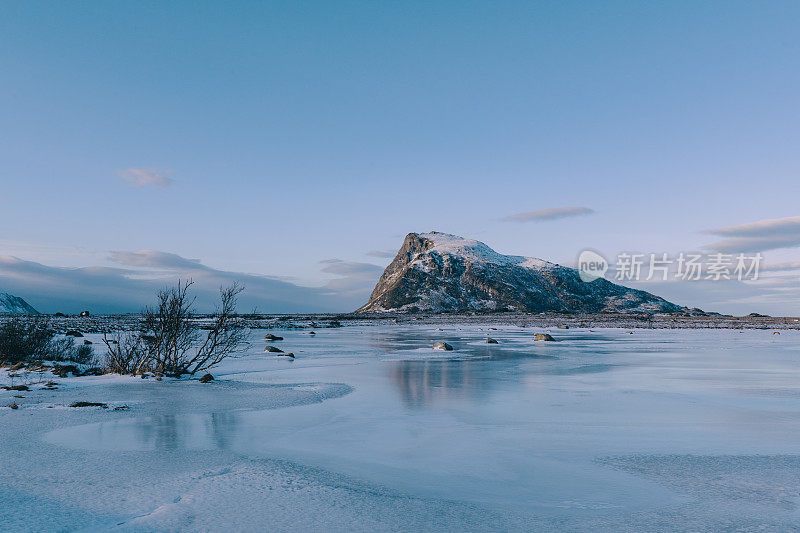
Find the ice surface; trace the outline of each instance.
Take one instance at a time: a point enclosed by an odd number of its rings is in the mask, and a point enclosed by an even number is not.
[[[534,342],[533,334],[542,328],[450,326],[357,326],[317,331],[317,336],[287,330],[281,345],[299,356],[293,361],[263,353],[263,332],[256,333],[248,356],[225,362],[210,385],[120,378],[93,378],[92,386],[71,385],[87,378],[63,379],[63,391],[25,393],[18,410],[0,409],[0,529],[243,530],[600,530],[787,530],[800,528],[800,332],[717,330],[551,330],[558,342]],[[65,409],[62,405],[75,400],[126,402],[129,411]],[[454,345],[454,352],[433,351],[435,340]],[[12,394],[2,391],[0,405],[6,405]],[[484,344],[487,333],[501,344]]]

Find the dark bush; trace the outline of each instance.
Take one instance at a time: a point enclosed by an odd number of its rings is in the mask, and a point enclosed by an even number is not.
[[[74,353],[69,360],[76,363],[86,365],[90,365],[97,362],[96,361],[92,347],[93,346],[87,345],[81,345],[75,347]]]
[[[0,325],[0,360],[14,363],[46,358],[54,332],[50,329],[49,322],[42,318],[13,318]]]
[[[64,362],[66,361],[84,365],[88,365],[96,363],[95,355],[91,345],[76,345],[74,338],[69,337],[65,337],[51,340],[42,358],[52,361]]]
[[[44,357],[44,352],[41,358],[53,361],[67,361],[74,350],[74,340],[71,338],[52,338],[47,346],[46,353],[47,357]]]
[[[80,364],[92,364],[95,360],[94,353],[90,345],[76,346],[74,338],[68,337],[56,338],[55,333],[50,327],[49,321],[45,318],[37,317],[13,318],[0,325],[0,359],[9,363],[28,363],[41,360],[60,361],[68,361]]]

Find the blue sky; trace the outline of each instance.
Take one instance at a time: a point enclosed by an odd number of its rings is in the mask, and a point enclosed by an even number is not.
[[[587,246],[612,257],[620,251],[669,252],[696,250],[727,237],[761,232],[750,248],[763,248],[767,263],[787,265],[799,259],[800,230],[796,227],[800,136],[800,4],[793,2],[369,2],[20,2],[4,4],[0,25],[0,115],[4,124],[0,150],[0,289],[19,294],[46,312],[89,305],[108,310],[137,309],[146,288],[130,281],[197,273],[198,259],[209,285],[245,272],[252,288],[247,305],[286,311],[357,307],[390,259],[369,252],[395,252],[407,232],[439,230],[482,240],[499,251],[570,263]],[[730,312],[798,313],[798,270],[782,269],[771,285],[718,284],[708,291],[676,283],[657,291],[681,303]],[[558,218],[514,220],[514,214],[567,207],[592,210]],[[787,221],[735,230],[728,229],[774,218]],[[298,290],[288,301],[272,294]]]

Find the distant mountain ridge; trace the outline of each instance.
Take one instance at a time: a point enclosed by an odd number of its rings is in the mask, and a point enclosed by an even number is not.
[[[588,312],[679,312],[687,309],[647,292],[618,285],[601,278],[588,283],[581,280],[577,270],[534,258],[500,254],[482,242],[438,232],[408,234],[395,258],[385,270],[368,301],[356,312],[454,312],[502,310],[532,312],[558,311],[579,313]]]
[[[38,314],[40,313],[23,299],[23,298],[6,293],[0,291],[0,314]]]

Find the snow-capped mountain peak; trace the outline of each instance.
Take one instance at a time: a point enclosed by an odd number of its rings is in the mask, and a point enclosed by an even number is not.
[[[649,293],[617,285],[602,278],[588,283],[582,281],[576,270],[535,258],[501,254],[479,241],[439,232],[408,234],[396,257],[384,272],[367,303],[358,312],[386,312],[390,311],[431,312],[489,310],[592,312],[674,312],[685,309]]]
[[[558,266],[541,259],[529,257],[500,254],[484,243],[473,239],[469,239],[450,234],[432,231],[434,232],[417,234],[419,238],[429,240],[432,244],[431,251],[469,258],[474,261],[504,265],[514,265],[529,268],[544,268]]]

